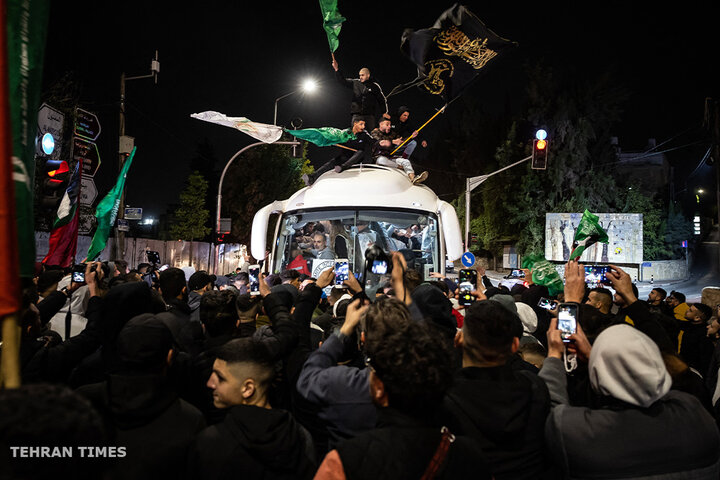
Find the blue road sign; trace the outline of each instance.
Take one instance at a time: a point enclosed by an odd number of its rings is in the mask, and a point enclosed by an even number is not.
[[[462,256],[461,261],[462,263],[466,268],[470,268],[474,266],[476,260],[474,255],[470,252],[465,252]]]

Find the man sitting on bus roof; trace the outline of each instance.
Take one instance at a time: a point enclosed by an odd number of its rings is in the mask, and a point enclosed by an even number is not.
[[[302,178],[307,186],[311,186],[319,176],[333,168],[337,174],[359,163],[372,164],[371,154],[376,140],[365,131],[365,121],[358,115],[353,118],[352,132],[356,138],[344,143],[345,148],[341,148],[341,153],[323,165],[311,174],[305,174]]]
[[[390,118],[382,118],[379,123],[379,127],[374,129],[371,133],[372,137],[377,141],[373,150],[373,155],[377,164],[381,165],[396,166],[403,169],[411,181],[415,184],[420,183],[426,179],[428,174],[424,172],[420,175],[416,177],[411,163],[408,158],[409,154],[405,155],[402,151],[394,157],[393,152],[402,144],[403,140],[392,128],[392,124]]]

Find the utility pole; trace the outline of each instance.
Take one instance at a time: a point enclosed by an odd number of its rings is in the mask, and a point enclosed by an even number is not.
[[[705,125],[709,132],[712,140],[711,155],[714,161],[716,176],[716,199],[718,211],[717,213],[718,229],[718,263],[716,267],[720,273],[720,112],[718,108],[718,102],[711,98],[706,98],[705,105]]]
[[[119,117],[119,145],[118,149],[119,159],[119,172],[121,172],[126,158],[132,150],[134,145],[134,138],[125,136],[125,111],[126,81],[148,78],[153,78],[156,85],[160,68],[160,64],[158,60],[158,52],[156,49],[155,57],[151,62],[151,73],[146,75],[134,76],[128,76],[123,72],[120,78],[120,94]],[[123,259],[125,254],[124,247],[125,234],[119,230],[116,223],[115,231],[116,259]],[[125,186],[123,186],[117,215],[117,219],[124,219],[125,197]]]

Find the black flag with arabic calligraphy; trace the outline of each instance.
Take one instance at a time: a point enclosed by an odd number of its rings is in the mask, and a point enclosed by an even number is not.
[[[456,4],[441,15],[432,27],[415,31],[408,29],[404,32],[401,41],[401,51],[418,67],[418,77],[411,82],[396,86],[388,96],[394,95],[414,86],[418,86],[432,94],[439,95],[448,103],[459,95],[477,76],[488,63],[507,50],[517,46],[517,43],[502,38],[489,29],[471,12],[464,6]]]

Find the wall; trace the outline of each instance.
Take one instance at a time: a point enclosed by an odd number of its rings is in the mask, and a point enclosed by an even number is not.
[[[196,270],[212,270],[211,265],[213,261],[213,245],[204,242],[166,241],[141,238],[129,238],[125,237],[125,259],[132,269],[140,263],[147,262],[145,250],[158,251],[162,263],[174,267],[190,266],[190,258],[192,250],[192,266]],[[218,273],[222,275],[232,272],[238,267],[242,267],[245,263],[246,246],[239,244],[220,244],[219,263]],[[36,261],[40,263],[47,253],[48,249],[49,232],[35,232],[36,248]],[[82,263],[91,243],[92,237],[79,234],[75,263]],[[106,247],[99,256],[100,260],[116,260],[115,249],[115,239],[111,237],[108,241]]]
[[[644,262],[641,267],[641,281],[649,282],[652,278],[653,281],[683,280],[688,277],[687,263],[684,259],[682,260],[672,260],[660,261]]]

